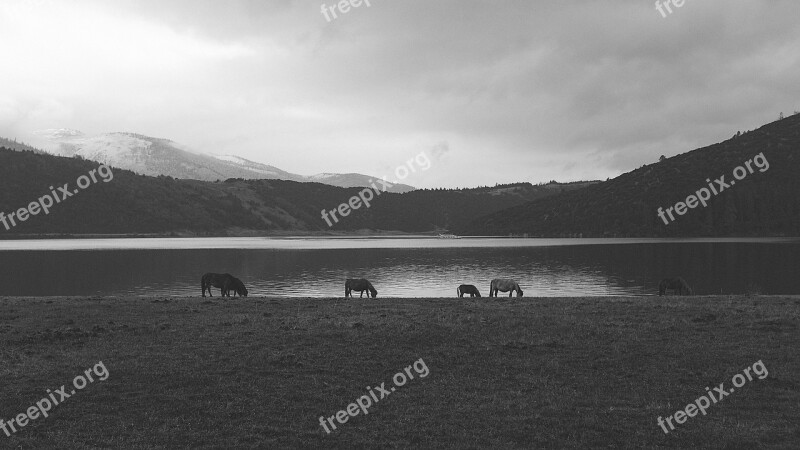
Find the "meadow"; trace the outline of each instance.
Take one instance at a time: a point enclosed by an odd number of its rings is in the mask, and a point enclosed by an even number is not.
[[[800,296],[704,296],[698,297],[359,299],[149,297],[145,298],[0,298],[0,418],[9,420],[64,384],[71,389],[73,378],[102,360],[109,378],[92,382],[50,412],[8,436],[0,430],[0,448],[523,448],[797,448],[800,442]],[[657,423],[657,417],[671,415],[722,382],[729,390],[732,376],[761,360],[769,376],[754,379],[666,435]],[[430,374],[415,378],[369,408],[369,414],[352,417],[328,435],[318,420],[335,414],[381,383],[392,386],[392,376],[422,358]]]

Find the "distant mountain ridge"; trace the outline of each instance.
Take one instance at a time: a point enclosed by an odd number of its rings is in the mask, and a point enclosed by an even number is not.
[[[456,229],[459,233],[486,235],[527,235],[531,237],[656,237],[701,236],[800,236],[800,113],[750,131],[736,134],[728,140],[656,162],[595,185],[528,202],[513,208],[478,217]],[[763,152],[770,168],[762,173],[758,170],[708,200],[706,208],[700,205],[666,224],[657,214],[658,208],[668,208],[685,201],[691,195],[723,175],[728,183],[734,181],[733,170]]]
[[[117,132],[88,136],[77,130],[62,128],[37,131],[35,135],[44,140],[44,150],[59,156],[76,156],[132,171],[146,176],[169,176],[175,178],[208,181],[224,180],[230,178],[253,179],[277,179],[302,182],[316,182],[342,187],[366,187],[377,178],[359,174],[326,174],[307,176],[290,173],[273,166],[259,163],[234,155],[210,155],[194,152],[187,147],[168,139],[156,138],[135,133]],[[415,189],[412,185],[393,184],[389,192],[407,192]]]
[[[150,234],[188,236],[241,236],[295,233],[373,233],[385,231],[413,233],[443,232],[466,222],[480,214],[497,211],[565,190],[581,188],[587,184],[556,185],[552,184],[535,186],[527,183],[470,189],[422,189],[400,194],[388,192],[373,195],[370,206],[354,210],[329,227],[321,215],[322,210],[330,211],[348,202],[364,189],[357,187],[344,188],[311,182],[229,179],[222,183],[138,175],[130,171],[113,168],[113,180],[92,185],[53,207],[49,214],[32,217],[7,231],[0,224],[0,239],[36,235],[59,236],[97,234]],[[0,148],[0,212],[11,214],[48,192],[48,186],[75,185],[75,180],[97,168],[97,163],[88,160]]]

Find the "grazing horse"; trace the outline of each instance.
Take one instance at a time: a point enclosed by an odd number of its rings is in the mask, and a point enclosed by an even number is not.
[[[684,279],[680,277],[674,278],[666,278],[662,280],[659,284],[659,296],[664,295],[667,289],[673,290],[673,294],[684,295],[693,295],[693,290],[689,285]]]
[[[364,291],[368,291],[368,298],[370,297],[370,293],[372,294],[372,298],[376,298],[377,294],[377,291],[374,287],[368,280],[364,279],[347,279],[345,285],[345,297],[352,297],[351,291],[360,291],[360,298],[363,298]]]
[[[230,292],[233,291],[235,298],[236,294],[242,297],[247,297],[248,292],[242,281],[234,277],[232,282],[229,287],[229,291],[226,293],[223,293],[223,297],[226,294],[230,297]]]
[[[511,297],[513,291],[517,291],[517,297],[523,297],[523,292],[516,281],[508,279],[493,279],[490,284],[490,292],[489,297],[497,297],[498,291],[505,292],[509,292],[509,297]]]
[[[207,289],[209,296],[214,297],[211,293],[211,286],[216,287],[221,289],[221,296],[229,296],[229,292],[232,287],[236,288],[238,286],[235,282],[237,279],[230,274],[226,273],[227,274],[205,273],[201,279],[201,286],[202,294],[203,298]],[[236,289],[240,296],[243,292],[246,297],[246,289],[244,289],[244,285],[239,281],[242,290]]]
[[[458,297],[462,297],[466,294],[470,294],[470,298],[475,297],[481,297],[481,296],[476,286],[472,285],[468,285],[462,284],[457,289],[457,293]]]

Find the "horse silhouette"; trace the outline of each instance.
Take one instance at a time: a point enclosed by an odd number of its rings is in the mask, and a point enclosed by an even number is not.
[[[230,296],[230,290],[232,289],[241,296],[247,296],[247,290],[242,282],[238,279],[227,273],[223,274],[211,273],[205,273],[201,279],[201,287],[202,295],[204,298],[207,289],[209,296],[213,297],[211,290],[211,286],[216,287],[221,289],[221,296]]]
[[[374,287],[368,280],[364,279],[347,279],[345,285],[345,297],[352,297],[352,291],[360,291],[360,298],[363,298],[364,291],[368,291],[368,298],[370,297],[370,293],[372,294],[372,298],[376,298],[377,294],[377,291]]]
[[[680,277],[674,278],[666,278],[662,280],[659,284],[659,296],[665,295],[666,290],[669,289],[673,290],[673,294],[684,295],[693,295],[693,290],[689,285],[684,279]]]
[[[248,297],[248,292],[243,282],[239,279],[234,277],[232,282],[229,287],[229,291],[222,294],[225,295],[230,296],[230,292],[233,291],[234,298],[237,294],[242,297]]]
[[[497,297],[498,291],[503,292],[509,292],[509,297],[512,297],[512,292],[515,291],[517,292],[517,297],[523,297],[523,292],[516,281],[509,279],[493,279],[490,284],[490,292],[489,297]]]
[[[462,297],[466,294],[470,294],[470,298],[475,297],[481,297],[481,296],[476,286],[472,285],[468,285],[462,284],[457,289],[457,293],[458,297]]]

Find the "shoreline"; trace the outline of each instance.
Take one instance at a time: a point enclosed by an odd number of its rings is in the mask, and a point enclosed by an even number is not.
[[[364,230],[348,232],[327,231],[311,232],[294,231],[276,232],[231,233],[214,233],[205,235],[201,234],[173,232],[159,233],[125,233],[115,234],[101,233],[79,234],[26,234],[8,233],[0,235],[0,241],[35,240],[69,240],[98,239],[208,239],[231,238],[249,238],[300,239],[304,238],[355,239],[398,239],[431,238],[446,240],[454,240],[449,237],[439,237],[442,232],[436,231],[414,233],[397,231]],[[573,236],[556,237],[552,236],[496,235],[457,235],[457,239],[508,239],[593,240],[642,240],[646,241],[655,240],[714,242],[761,240],[773,240],[786,241],[799,240],[800,236],[775,235],[767,236],[633,236],[626,237],[614,236],[577,237]]]
[[[345,298],[341,296],[314,297],[304,296],[294,296],[290,297],[272,296],[223,297],[219,295],[211,297],[205,297],[190,295],[148,295],[144,296],[130,295],[115,296],[95,295],[66,295],[32,296],[0,295],[0,300],[24,300],[37,299],[50,300],[59,299],[63,301],[74,300],[144,300],[157,299],[180,300],[222,300],[229,302],[254,300],[261,301],[267,300],[279,302],[284,301],[339,301],[343,302],[366,301],[377,303],[390,300],[396,302],[415,301],[466,301],[479,302],[483,301],[500,302],[512,301],[522,303],[530,301],[550,301],[554,300],[573,301],[581,300],[606,301],[629,300],[633,299],[648,300],[661,299],[665,301],[683,300],[687,301],[726,300],[743,300],[800,299],[800,294],[726,294],[680,295],[666,295],[660,296],[656,293],[647,295],[616,295],[594,296],[538,296],[510,297],[506,296],[490,297],[485,296],[472,298],[468,296],[462,297],[392,297],[388,296],[375,298],[357,297]]]

